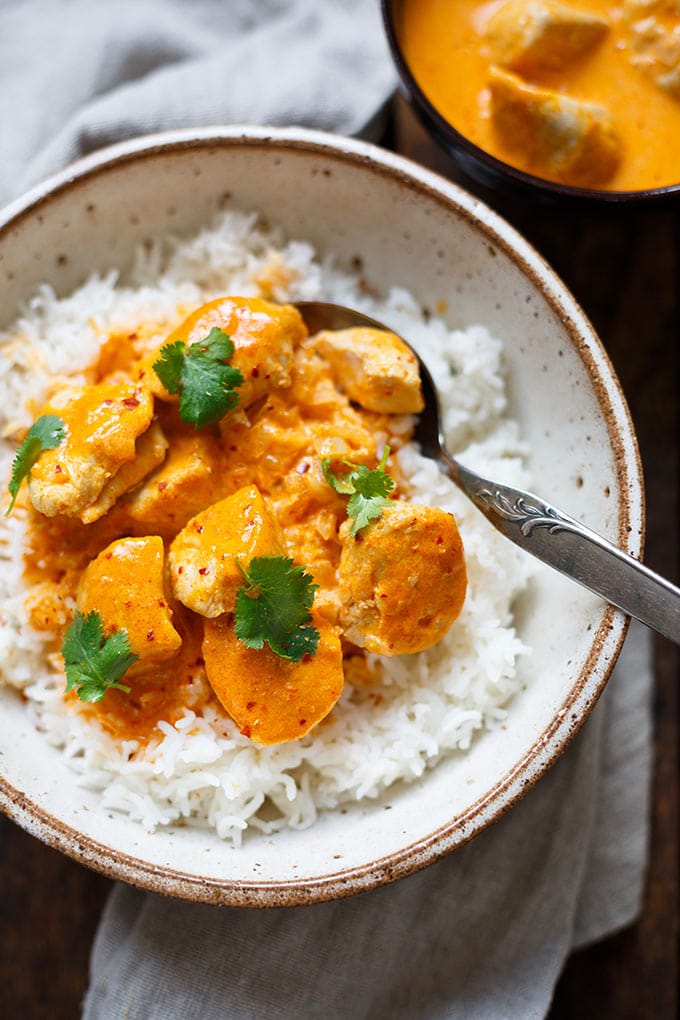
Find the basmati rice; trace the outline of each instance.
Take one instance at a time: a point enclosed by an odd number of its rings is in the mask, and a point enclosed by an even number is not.
[[[79,783],[100,793],[102,809],[125,812],[146,828],[180,823],[212,828],[220,838],[238,844],[247,829],[270,832],[283,827],[302,828],[311,825],[319,813],[362,798],[375,798],[397,781],[415,781],[447,754],[466,751],[483,730],[501,723],[518,688],[517,658],[526,652],[513,627],[512,603],[530,576],[525,558],[499,535],[436,467],[409,444],[397,454],[414,502],[438,505],[454,513],[464,542],[469,584],[464,610],[445,638],[436,647],[414,655],[372,660],[382,679],[368,690],[347,685],[331,716],[302,740],[270,747],[258,746],[241,735],[232,723],[208,708],[199,715],[187,708],[176,724],[160,723],[157,737],[142,749],[133,741],[116,742],[63,698],[64,680],[55,657],[48,654],[49,636],[31,629],[26,620],[22,552],[24,525],[20,508],[0,526],[0,667],[3,681],[23,692],[28,711],[49,742],[64,752]],[[526,486],[525,455],[515,424],[506,417],[501,343],[476,324],[459,331],[426,314],[411,294],[398,287],[377,298],[359,272],[318,257],[306,242],[286,241],[277,230],[259,224],[255,215],[230,212],[191,240],[169,239],[143,248],[124,280],[112,273],[94,276],[67,298],[57,298],[47,284],[34,295],[13,327],[0,336],[2,425],[7,441],[1,457],[4,477],[8,477],[17,433],[31,423],[56,376],[78,383],[109,334],[135,331],[142,321],[174,326],[191,308],[225,293],[265,297],[273,301],[328,300],[358,308],[408,338],[427,361],[440,390],[450,449],[471,466],[497,479]]]

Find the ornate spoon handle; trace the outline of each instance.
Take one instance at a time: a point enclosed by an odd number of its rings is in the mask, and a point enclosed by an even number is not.
[[[442,451],[440,463],[444,470],[468,495],[495,527],[518,546],[589,589],[622,610],[680,645],[680,590],[635,559],[564,513],[532,494],[484,478],[469,470]]]

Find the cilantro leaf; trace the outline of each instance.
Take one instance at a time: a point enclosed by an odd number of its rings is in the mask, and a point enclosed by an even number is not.
[[[349,472],[343,480],[329,469],[333,458],[329,456],[324,456],[321,463],[324,476],[326,480],[337,493],[345,495],[352,495],[355,491],[354,486],[351,480],[352,476]],[[347,464],[349,463],[343,460],[343,463]],[[347,465],[353,467],[355,465]]]
[[[226,363],[235,351],[230,337],[217,327],[213,327],[205,339],[188,346],[179,340],[161,347],[160,357],[153,365],[153,369],[167,391],[180,394],[179,413],[183,420],[198,429],[216,422],[237,405],[239,399],[235,389],[244,382],[242,372]]]
[[[313,582],[313,577],[300,566],[295,566],[293,560],[282,556],[255,557],[246,569],[238,563],[247,585],[237,591],[235,607],[235,631],[237,638],[250,648],[261,649],[266,642],[277,655],[295,662],[301,661],[306,655],[313,656],[318,646],[319,632],[311,623],[311,608],[318,585]]]
[[[12,463],[10,480],[8,488],[12,498],[4,516],[9,516],[13,508],[22,482],[29,474],[41,453],[45,450],[56,448],[63,440],[65,436],[65,425],[62,419],[56,415],[42,415],[34,423],[29,430],[25,438],[17,450]]]
[[[347,461],[342,461],[352,470],[341,478],[330,471],[331,457],[323,457],[322,462],[322,470],[327,481],[338,493],[350,496],[347,506],[347,514],[353,521],[349,535],[353,537],[372,520],[379,518],[390,501],[387,497],[394,487],[394,481],[384,469],[390,452],[389,446],[385,446],[378,468],[370,470],[366,465],[357,465]]]
[[[178,393],[180,389],[181,373],[186,347],[182,340],[164,345],[160,350],[160,357],[152,366],[155,373],[167,391],[172,394]]]
[[[98,612],[92,610],[87,616],[77,611],[74,620],[66,632],[62,646],[67,681],[66,694],[75,688],[81,701],[100,702],[110,687],[129,693],[131,688],[119,683],[124,674],[139,657],[132,652],[126,630],[120,630],[105,638],[102,618]]]

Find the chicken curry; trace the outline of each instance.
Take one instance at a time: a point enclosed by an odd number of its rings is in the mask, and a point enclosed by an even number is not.
[[[410,439],[410,416],[423,408],[416,358],[395,334],[364,329],[308,334],[297,308],[252,298],[224,297],[199,307],[160,344],[158,328],[108,338],[84,385],[57,385],[15,458],[11,491],[16,499],[21,461],[28,484],[18,497],[28,522],[25,573],[30,589],[26,603],[31,625],[54,636],[55,663],[64,664],[70,692],[117,738],[149,741],[160,719],[173,724],[187,707],[199,712],[207,705],[233,719],[241,732],[261,745],[300,738],[328,715],[342,692],[345,676],[364,685],[374,678],[369,653],[392,655],[421,651],[440,640],[461,611],[466,589],[464,552],[454,517],[438,508],[413,504],[393,453]]]
[[[404,0],[399,6],[399,37],[407,64],[425,95],[450,124],[478,146],[503,161],[536,176],[572,186],[628,191],[680,184],[680,0],[438,0]]]

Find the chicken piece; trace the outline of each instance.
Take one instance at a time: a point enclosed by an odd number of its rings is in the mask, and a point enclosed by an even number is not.
[[[444,635],[459,614],[463,604],[467,582],[462,542],[453,515],[437,508],[394,501],[385,508],[381,516],[354,538],[350,538],[350,521],[344,522],[339,532],[343,545],[338,572],[342,605],[340,620],[346,639],[377,654],[394,655],[421,651],[437,643]]]
[[[106,483],[97,500],[80,513],[80,519],[86,524],[92,523],[108,512],[122,495],[135,486],[164,461],[168,447],[168,442],[157,422],[153,422],[148,430],[139,437],[136,444],[136,454],[134,460],[123,464],[113,477]]]
[[[65,388],[51,400],[41,413],[58,415],[65,424],[65,440],[55,448],[42,452],[30,473],[28,483],[30,497],[35,509],[47,516],[64,515],[75,518],[97,501],[109,481],[123,465],[134,460],[136,453],[136,441],[149,427],[153,413],[153,397],[147,388],[138,385],[103,385]]]
[[[310,339],[308,345],[329,363],[336,384],[349,399],[372,411],[393,414],[419,413],[424,408],[417,358],[404,342],[393,332],[365,327],[357,327],[335,331],[321,331]]]
[[[77,600],[78,608],[84,615],[96,610],[102,618],[105,635],[117,630],[125,630],[133,652],[139,656],[140,661],[132,666],[130,672],[143,672],[150,667],[173,658],[181,648],[182,640],[173,625],[163,585],[164,549],[162,540],[158,535],[139,538],[126,538],[115,541],[103,550],[85,569],[79,585]]]
[[[228,614],[213,620],[205,620],[203,652],[207,677],[217,697],[243,734],[261,745],[277,744],[300,738],[329,713],[339,698],[344,684],[341,646],[337,629],[322,619],[314,616],[313,621],[319,632],[320,638],[316,653],[296,663],[278,656],[266,645],[259,650],[249,648],[235,637],[232,615]]]
[[[180,341],[188,345],[204,340],[215,326],[226,333],[234,344],[234,353],[229,362],[243,374],[244,382],[238,389],[240,407],[245,408],[274,389],[290,386],[294,348],[308,333],[299,312],[291,305],[277,305],[257,298],[223,297],[202,305],[179,326],[164,342],[168,344]],[[150,388],[156,396],[166,400],[178,398],[167,393],[152,367],[159,356],[160,348],[140,361],[137,371],[137,378]]]
[[[575,100],[551,89],[527,85],[514,75],[492,67],[490,73],[491,107],[494,128],[507,149],[518,154],[524,167],[530,172],[560,182],[583,187],[597,187],[609,181],[619,165],[622,147],[611,116],[604,106]]]
[[[131,519],[161,534],[176,534],[195,515],[218,500],[222,492],[219,465],[219,443],[214,436],[204,433],[172,434],[169,451],[162,466],[137,489],[126,497],[123,506]]]
[[[282,548],[275,520],[270,513],[260,492],[255,486],[246,486],[227,498],[209,507],[194,517],[177,536],[170,546],[169,557],[170,574],[175,597],[188,608],[208,618],[214,618],[234,609],[236,592],[245,582],[236,560],[241,561],[246,568],[254,557],[280,555]]]
[[[527,77],[546,72],[563,70],[582,58],[595,48],[609,29],[606,19],[590,12],[552,0],[509,0],[494,12],[485,25],[484,33],[491,62]]]
[[[680,2],[676,0],[624,0],[622,11],[628,42],[631,64],[652,79],[657,86],[680,100]]]

